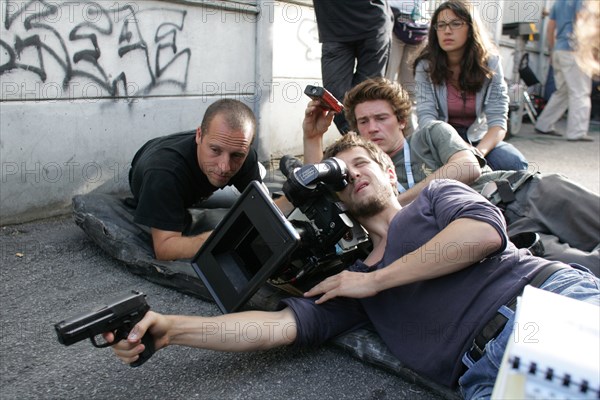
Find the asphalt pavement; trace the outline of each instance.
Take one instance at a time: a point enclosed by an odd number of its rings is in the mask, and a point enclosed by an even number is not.
[[[336,347],[329,345],[307,350],[281,349],[256,353],[226,353],[173,347],[159,352],[143,366],[133,369],[119,362],[109,349],[95,349],[88,340],[67,347],[59,344],[53,326],[64,318],[101,305],[103,300],[133,289],[146,293],[148,302],[153,309],[165,313],[201,315],[216,315],[220,312],[215,305],[152,283],[132,273],[97,247],[75,224],[70,216],[0,228],[0,274],[2,289],[0,296],[0,398],[5,399],[240,399],[441,399],[440,393],[405,381],[397,375],[361,362]],[[597,125],[592,126],[590,134],[596,141],[592,143],[568,142],[564,139],[534,134],[531,124],[524,124],[522,130],[509,140],[528,157],[531,167],[541,171],[562,173],[595,192],[600,193],[600,130]]]

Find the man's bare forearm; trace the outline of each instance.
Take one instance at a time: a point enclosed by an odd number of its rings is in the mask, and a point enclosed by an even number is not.
[[[386,268],[377,271],[374,278],[378,283],[377,287],[379,291],[398,286],[435,278],[453,273],[480,261],[490,254],[499,249],[502,244],[502,238],[493,226],[485,222],[464,218],[460,218],[451,223],[423,246],[395,261]]]
[[[164,231],[153,228],[151,230],[154,250],[156,259],[165,261],[181,259],[189,259],[193,257],[208,238],[213,231],[207,231],[195,236],[183,236],[181,232],[176,232]]]
[[[296,336],[296,324],[294,314],[290,309],[286,309],[276,312],[256,311],[228,314],[210,318],[186,316],[165,316],[169,321],[170,328],[167,334],[168,344],[222,351],[235,351],[233,352],[264,350],[294,343]]]
[[[306,139],[306,137],[303,141],[304,157],[304,164],[310,164],[317,163],[321,161],[323,157],[323,153],[322,138],[318,138]]]

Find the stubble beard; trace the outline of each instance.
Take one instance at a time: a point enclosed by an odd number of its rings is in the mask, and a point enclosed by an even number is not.
[[[394,193],[389,185],[378,185],[374,194],[358,204],[354,204],[348,208],[350,212],[355,218],[366,218],[374,216],[383,211],[387,207],[390,196]]]

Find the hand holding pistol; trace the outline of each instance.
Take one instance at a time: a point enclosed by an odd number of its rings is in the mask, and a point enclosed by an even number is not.
[[[150,308],[145,299],[145,294],[133,290],[129,293],[118,298],[99,308],[67,319],[55,324],[55,329],[57,333],[59,342],[67,346],[88,338],[96,348],[102,348],[111,346],[127,337],[136,324],[141,320]],[[138,360],[130,364],[133,367],[140,366],[151,357],[155,350],[154,339],[148,331],[142,339],[145,349],[140,355]],[[96,338],[105,332],[113,332],[115,341],[99,343]]]

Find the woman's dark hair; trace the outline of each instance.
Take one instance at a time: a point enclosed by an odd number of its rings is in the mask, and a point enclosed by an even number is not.
[[[468,92],[476,92],[481,89],[486,78],[491,78],[493,74],[487,63],[491,54],[490,49],[494,49],[493,45],[488,39],[486,33],[482,30],[478,21],[470,12],[466,2],[460,0],[450,0],[441,4],[434,13],[431,19],[427,44],[416,59],[413,66],[415,70],[418,63],[422,60],[427,61],[426,71],[435,85],[441,85],[446,83],[449,73],[447,56],[444,50],[440,47],[436,31],[434,27],[437,23],[440,13],[445,10],[450,10],[461,20],[465,22],[469,30],[464,55],[461,61],[461,69],[458,81],[461,90]]]

